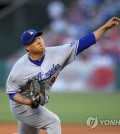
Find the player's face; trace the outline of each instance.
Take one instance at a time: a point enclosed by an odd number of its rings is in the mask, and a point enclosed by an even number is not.
[[[35,37],[35,39],[33,41],[33,42],[26,46],[26,49],[30,52],[34,54],[39,54],[40,52],[40,54],[45,51],[45,45],[43,40],[41,36],[39,36]]]

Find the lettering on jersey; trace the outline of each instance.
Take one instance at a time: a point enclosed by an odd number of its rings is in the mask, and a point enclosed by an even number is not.
[[[53,63],[53,67],[47,72],[45,74],[47,78],[51,78],[51,77],[60,67],[60,65],[59,64],[55,65]]]
[[[45,77],[47,77],[45,79],[51,79],[51,77],[61,66],[59,64],[55,65],[53,64],[51,69],[45,73]],[[44,73],[43,75],[40,71],[35,77],[36,77],[36,79],[40,81],[43,80],[43,77]],[[56,78],[53,77],[51,81],[52,84],[55,82]],[[31,79],[29,79],[25,82],[28,84],[30,83]]]
[[[43,74],[41,72],[39,73],[38,74],[36,77],[38,80],[42,80],[42,78]]]
[[[28,84],[30,84],[31,80],[29,79],[25,82]]]
[[[37,80],[40,80],[38,81],[42,80],[43,73],[42,75],[41,71],[40,74],[39,72],[37,76],[35,76]],[[32,79],[29,79],[25,82],[28,84],[30,84],[31,80]]]

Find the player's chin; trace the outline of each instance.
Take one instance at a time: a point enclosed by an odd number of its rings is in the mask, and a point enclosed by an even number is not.
[[[40,52],[40,53],[45,51],[45,47],[40,47],[38,51]]]

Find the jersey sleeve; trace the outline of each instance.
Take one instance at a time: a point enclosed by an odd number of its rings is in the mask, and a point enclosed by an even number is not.
[[[56,50],[56,55],[59,55],[59,60],[63,63],[62,68],[63,68],[67,65],[71,63],[75,60],[76,60],[77,57],[76,56],[77,49],[79,42],[80,41],[76,41],[69,44],[66,44],[58,47],[57,52]]]
[[[96,43],[96,41],[95,37],[93,33],[91,33],[87,35],[76,41],[69,44],[63,45],[62,48],[61,47],[59,51],[61,52],[61,58],[65,59],[65,62],[63,66],[64,67],[69,64],[73,62],[73,61],[77,59],[77,55],[92,45]]]
[[[16,78],[14,77],[12,77],[11,73],[8,77],[6,84],[6,93],[9,94],[16,93],[20,91],[20,87],[18,83],[17,82]]]
[[[76,55],[78,55],[78,54],[92,45],[96,43],[96,41],[95,37],[93,33],[91,33],[83,37],[79,40],[79,43]]]

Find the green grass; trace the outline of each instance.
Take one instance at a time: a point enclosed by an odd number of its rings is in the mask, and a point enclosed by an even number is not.
[[[64,93],[60,94],[52,94],[52,97],[51,97],[48,105],[49,109],[58,114],[61,119],[64,123],[85,123],[86,119],[90,116],[96,116],[101,119],[120,119],[119,114],[120,116],[120,109],[119,105],[120,95],[119,93],[109,94],[102,94],[98,93],[84,94],[79,93],[67,94]]]
[[[0,90],[0,124],[1,122],[4,123],[11,122],[15,122],[16,120],[13,116],[11,112],[10,113],[9,100],[9,96],[4,92],[6,91]]]
[[[85,93],[52,93],[48,104],[46,104],[46,107],[55,113],[60,117],[62,123],[85,123],[87,118],[90,116],[98,117],[98,119],[120,119],[120,103],[119,105],[120,98],[120,94],[119,92],[117,93],[89,93],[91,94]],[[0,91],[0,122],[16,122],[16,120],[11,113],[9,107],[9,99],[7,95],[6,95],[4,91]]]

